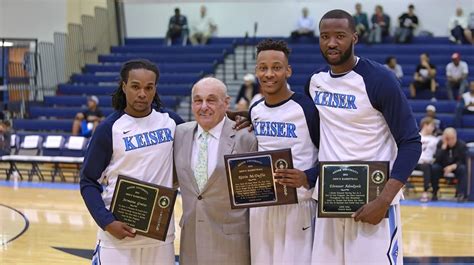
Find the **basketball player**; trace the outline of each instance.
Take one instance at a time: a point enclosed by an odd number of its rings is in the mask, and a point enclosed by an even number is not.
[[[319,111],[321,135],[319,154],[319,161],[390,161],[391,170],[389,179],[380,195],[376,199],[360,208],[351,218],[316,218],[312,264],[402,264],[403,260],[400,220],[400,207],[401,189],[416,165],[421,152],[421,144],[415,119],[395,75],[376,62],[354,55],[354,46],[358,40],[352,16],[343,10],[333,10],[326,13],[320,21],[320,51],[329,65],[312,75],[307,85],[306,90]],[[318,198],[316,191],[313,198]],[[387,212],[389,217],[383,218]]]
[[[258,151],[265,151],[291,147],[294,169],[281,169],[279,165],[274,166],[277,168],[275,176],[280,178],[280,184],[297,188],[298,204],[250,208],[251,263],[256,265],[265,264],[272,264],[299,265],[310,264],[313,235],[313,223],[315,211],[315,202],[311,197],[316,178],[315,165],[317,161],[317,147],[319,143],[319,124],[317,110],[311,100],[303,94],[295,93],[290,90],[287,85],[287,80],[292,74],[291,68],[288,64],[289,49],[284,41],[265,40],[257,45],[257,55],[256,74],[262,89],[266,96],[254,104],[249,111],[250,117],[258,143]]]
[[[82,196],[89,211],[100,228],[98,232],[98,240],[92,264],[175,264],[174,251],[174,221],[171,222],[165,242],[160,241],[135,234],[135,230],[122,222],[117,221],[109,209],[118,174],[135,178],[143,181],[168,187],[172,187],[173,177],[173,146],[175,126],[183,121],[175,114],[157,111],[152,106],[160,107],[160,103],[156,89],[156,85],[159,78],[158,68],[148,60],[135,60],[124,63],[120,73],[121,80],[111,102],[116,111],[107,117],[96,129],[86,153],[81,174],[80,187]],[[104,191],[102,184],[105,179],[106,186]]]

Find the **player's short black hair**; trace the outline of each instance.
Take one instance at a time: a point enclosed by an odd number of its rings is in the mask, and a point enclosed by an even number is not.
[[[152,62],[146,59],[138,59],[134,60],[131,60],[124,63],[120,71],[120,81],[119,79],[118,87],[112,96],[112,106],[117,110],[124,110],[127,104],[125,94],[122,89],[123,83],[128,83],[129,73],[130,71],[136,69],[145,69],[154,72],[156,76],[155,83],[157,85],[160,75],[158,67]],[[154,107],[161,108],[161,102],[157,92],[156,92],[154,97],[153,102]]]
[[[430,57],[429,53],[425,52],[423,52],[419,55],[422,56],[420,55],[424,55],[428,58],[430,58]]]
[[[287,59],[289,58],[289,54],[291,53],[291,49],[290,49],[285,41],[281,40],[265,39],[257,44],[256,48],[257,50],[257,56],[260,52],[268,50],[273,50],[280,51],[284,53]]]
[[[335,10],[328,11],[328,12],[324,14],[319,23],[319,28],[321,25],[322,20],[327,19],[347,19],[349,24],[349,28],[352,32],[356,32],[355,27],[355,22],[353,16],[347,12],[343,10],[339,9],[333,9]]]
[[[397,59],[393,56],[388,56],[385,61],[386,64],[389,64],[392,59]]]

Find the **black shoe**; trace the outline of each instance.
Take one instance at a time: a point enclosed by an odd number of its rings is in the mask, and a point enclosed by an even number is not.
[[[435,202],[433,201],[438,201],[438,197],[437,194],[433,194],[431,200],[431,201]]]

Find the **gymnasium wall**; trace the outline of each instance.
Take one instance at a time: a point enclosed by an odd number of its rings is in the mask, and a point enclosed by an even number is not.
[[[67,27],[66,12],[66,0],[0,0],[0,37],[17,38],[38,38],[43,41],[53,41],[53,32],[65,32]]]
[[[126,29],[128,37],[164,37],[169,17],[173,14],[173,9],[179,6],[190,22],[198,18],[200,3],[205,2],[208,9],[208,14],[213,17],[219,26],[218,36],[243,36],[247,30],[252,35],[254,22],[258,22],[258,36],[286,36],[293,30],[296,19],[300,16],[302,8],[306,6],[310,9],[310,15],[317,21],[328,9],[341,8],[353,13],[355,1],[349,0],[328,1],[324,0],[303,1],[299,0],[245,0],[241,1],[219,0],[196,1],[192,0],[123,0],[125,9]],[[95,6],[105,6],[106,0],[0,0],[0,37],[37,38],[41,41],[53,41],[53,32],[66,32],[68,23],[79,23],[81,14],[93,15]],[[474,0],[469,0],[368,0],[362,1],[364,11],[371,15],[376,4],[383,3],[386,12],[392,17],[392,21],[407,9],[408,4],[415,3],[416,12],[421,21],[421,28],[428,30],[439,36],[444,36],[448,34],[447,25],[449,17],[454,13],[456,7],[463,6],[466,12],[474,11]]]
[[[207,7],[209,16],[215,19],[219,27],[218,36],[243,36],[247,30],[252,36],[254,22],[258,22],[258,36],[286,36],[293,30],[297,19],[301,14],[301,9],[306,6],[310,9],[310,16],[318,21],[324,13],[331,9],[339,8],[347,11],[352,14],[356,0],[339,0],[335,1],[319,0],[308,1],[292,0],[253,0],[233,1],[227,0],[190,1],[183,0],[179,1],[135,0],[123,0],[125,4],[126,26],[128,37],[161,37],[165,35],[169,18],[173,13],[174,7],[180,7],[181,13],[187,16],[189,22],[199,18],[199,7],[203,1]],[[466,13],[474,10],[474,0],[362,0],[363,9],[370,17],[373,13],[376,4],[382,4],[386,13],[390,15],[393,23],[402,12],[406,12],[408,5],[413,3],[417,14],[421,22],[421,28],[428,30],[439,36],[446,36],[448,32],[447,28],[449,17],[454,14],[457,6],[463,6]]]
[[[41,41],[47,41],[52,42],[54,32],[67,32],[67,23],[80,23],[80,18],[82,14],[93,15],[95,6],[106,7],[106,0],[0,0],[0,37],[17,38],[37,38]]]

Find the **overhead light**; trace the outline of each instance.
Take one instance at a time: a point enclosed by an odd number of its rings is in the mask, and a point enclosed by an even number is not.
[[[13,45],[13,43],[11,42],[4,41],[6,42],[4,42],[0,41],[0,47],[12,47]]]

